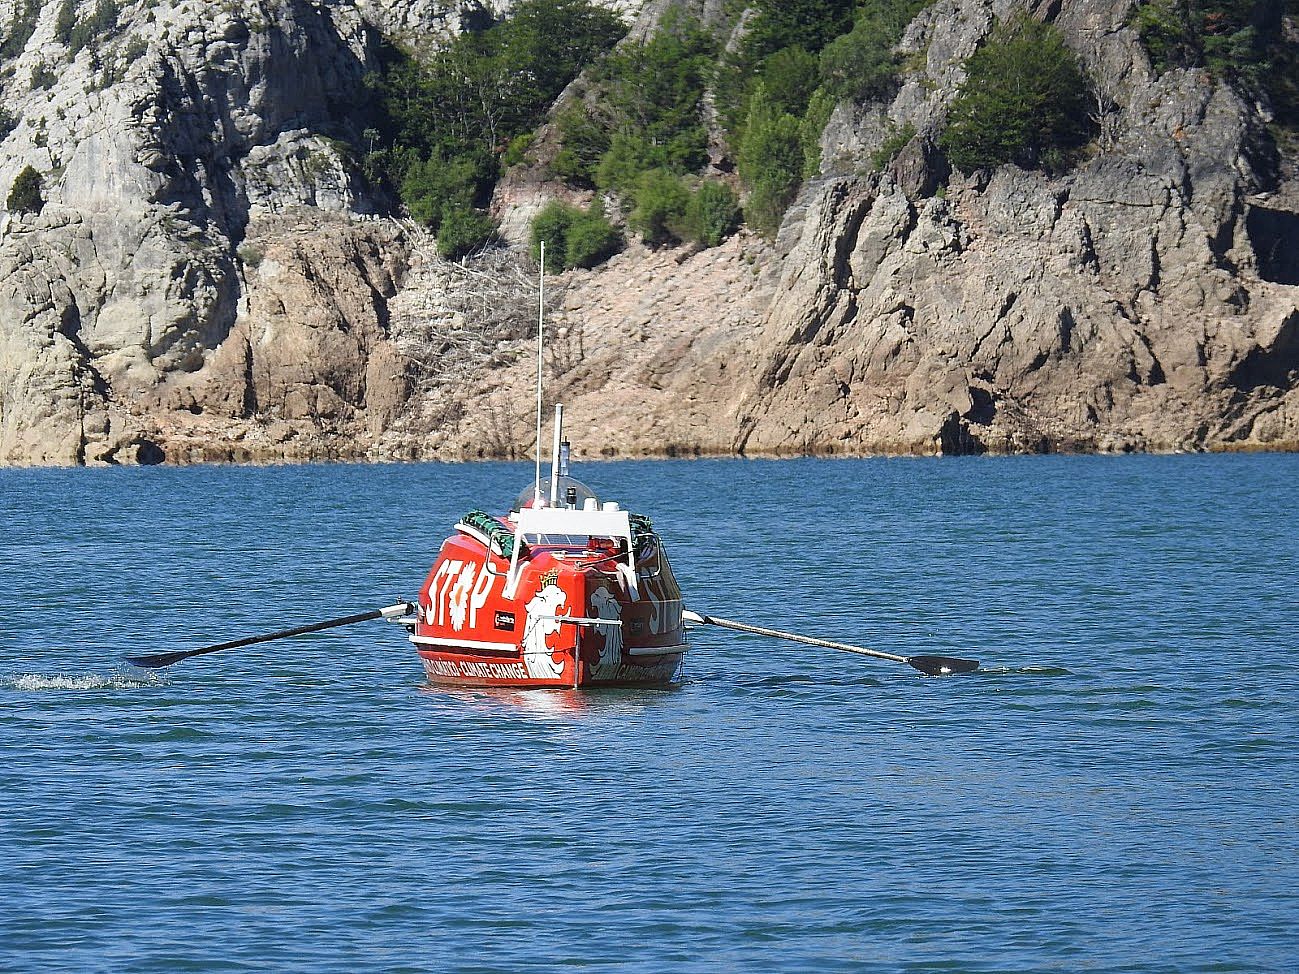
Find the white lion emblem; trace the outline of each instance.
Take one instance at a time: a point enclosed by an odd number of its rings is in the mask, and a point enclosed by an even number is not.
[[[620,664],[624,642],[622,627],[617,625],[597,625],[593,627],[605,638],[600,654],[599,665],[616,667]],[[591,593],[591,605],[596,618],[609,620],[621,620],[621,605],[614,595],[606,588],[602,586]]]
[[[467,614],[469,598],[477,566],[472,563],[466,563],[449,595],[449,616],[454,630],[459,633],[464,627]]]
[[[535,679],[557,679],[562,675],[564,666],[563,661],[557,663],[551,650],[546,642],[548,636],[560,631],[561,622],[554,618],[566,600],[566,593],[556,585],[550,584],[537,591],[526,607],[527,616],[523,638],[523,660],[529,676]]]

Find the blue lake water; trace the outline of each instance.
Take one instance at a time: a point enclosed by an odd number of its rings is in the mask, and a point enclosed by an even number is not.
[[[601,493],[654,516],[692,609],[898,652],[977,656],[984,670],[968,677],[926,678],[905,666],[712,629],[693,630],[686,685],[679,692],[509,693],[431,689],[400,629],[378,622],[201,657],[154,676],[121,664],[124,654],[191,647],[379,607],[415,593],[444,534],[470,507],[504,508],[532,475],[525,464],[0,471],[0,971],[498,971],[579,969],[641,971],[1294,971],[1299,950],[1299,635],[1299,456],[590,463],[575,472]]]

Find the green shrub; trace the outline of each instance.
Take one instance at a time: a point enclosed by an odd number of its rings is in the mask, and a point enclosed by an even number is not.
[[[462,202],[448,202],[443,205],[438,221],[437,240],[439,254],[445,259],[456,259],[479,250],[495,236],[496,226],[489,216]]]
[[[562,147],[554,159],[551,168],[555,175],[573,185],[594,186],[596,173],[604,155],[610,148],[611,135],[603,125],[591,118],[583,103],[579,103],[562,111],[557,120],[562,139]]]
[[[595,173],[595,185],[603,190],[612,190],[626,197],[634,195],[640,176],[650,169],[669,169],[669,161],[666,147],[654,143],[640,133],[616,133],[612,138],[609,149],[601,158]]]
[[[51,89],[58,79],[58,75],[45,62],[41,62],[32,69],[30,77],[30,90]]]
[[[547,203],[534,219],[531,232],[531,252],[535,260],[540,260],[540,245],[543,240],[546,244],[546,271],[553,273],[575,267],[590,268],[602,263],[621,249],[623,242],[622,236],[606,219],[594,204],[586,210],[556,200]]]
[[[259,267],[264,258],[264,251],[259,247],[253,244],[244,242],[238,246],[236,252],[238,257],[246,267],[255,270]]]
[[[565,149],[555,169],[570,181],[631,193],[640,174],[656,167],[680,174],[696,170],[707,162],[708,133],[702,115],[703,95],[716,50],[716,40],[693,19],[677,15],[668,17],[653,38],[643,44],[628,44],[604,59],[591,71],[585,111],[571,110],[559,116],[560,130]]]
[[[1074,54],[1066,47],[1058,29],[1021,15],[997,25],[987,43],[966,62],[967,79],[950,107],[948,125],[938,141],[955,167],[967,172],[1012,162],[1026,169],[1041,168],[1056,172],[1066,169],[1095,130],[1088,111],[1088,83]]]
[[[541,261],[541,243],[546,243],[545,270],[550,273],[561,273],[565,268],[568,229],[579,209],[557,200],[552,200],[545,205],[533,220],[531,230],[531,252],[534,260]]]
[[[680,176],[662,169],[653,169],[639,175],[634,195],[634,206],[628,217],[628,225],[640,234],[645,244],[656,247],[680,240],[686,235],[686,216],[691,200],[690,190]]]
[[[601,264],[620,251],[624,242],[622,235],[594,205],[590,209],[578,211],[568,228],[565,252],[565,263],[566,267],[592,268]]]
[[[772,174],[760,177],[751,187],[744,209],[745,220],[753,228],[769,240],[774,239],[779,230],[784,214],[796,197],[799,183]]]
[[[127,67],[144,57],[148,52],[148,42],[143,36],[137,35],[132,37],[121,52],[121,59]]]
[[[437,233],[444,210],[449,206],[461,209],[471,209],[481,203],[485,203],[490,190],[491,176],[490,161],[480,154],[468,154],[448,159],[438,151],[428,160],[409,165],[401,186],[401,195],[411,216]]]
[[[535,140],[535,133],[527,132],[512,139],[501,159],[502,167],[511,167],[519,165],[527,160],[527,153]]]
[[[45,204],[42,192],[42,178],[34,168],[28,165],[17,176],[11,188],[7,201],[7,210],[16,213],[39,213]]]
[[[788,114],[777,112],[766,96],[765,88],[760,84],[751,98],[749,115],[739,150],[738,166],[740,175],[750,193],[744,214],[750,225],[768,237],[774,236],[786,210],[797,194],[805,162],[800,120]]]
[[[0,141],[9,136],[19,125],[20,119],[4,108],[0,106]]]
[[[691,197],[686,211],[685,222],[690,238],[706,247],[715,247],[738,229],[742,215],[737,197],[730,187],[717,181],[704,181]]]

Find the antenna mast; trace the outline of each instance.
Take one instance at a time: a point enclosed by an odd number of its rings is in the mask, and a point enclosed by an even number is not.
[[[545,243],[543,239],[540,244],[539,294],[538,321],[536,426],[534,501],[534,507],[539,505],[542,496],[541,483],[543,404],[543,354],[545,298],[544,293],[545,253]]]

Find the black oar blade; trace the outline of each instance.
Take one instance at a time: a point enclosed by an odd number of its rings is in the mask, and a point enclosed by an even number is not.
[[[960,673],[967,673],[976,671],[979,666],[978,660],[973,660],[941,656],[927,655],[907,657],[906,662],[912,667],[927,675],[936,676]]]
[[[191,653],[184,651],[159,654],[127,657],[127,662],[137,667],[144,668],[159,668],[169,666],[188,657]]]

